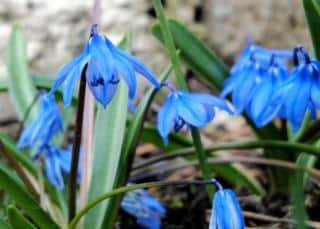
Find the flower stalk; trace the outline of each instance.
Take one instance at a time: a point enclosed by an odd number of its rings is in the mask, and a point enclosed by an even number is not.
[[[73,144],[72,151],[72,156],[70,176],[69,185],[69,195],[68,206],[69,212],[68,217],[70,222],[75,215],[76,211],[76,195],[77,177],[77,173],[80,156],[80,149],[82,133],[82,128],[84,109],[86,89],[86,71],[87,67],[85,66],[81,74],[78,101],[76,121],[75,131]]]
[[[157,16],[159,20],[161,29],[164,39],[165,47],[166,45],[172,63],[176,78],[177,83],[180,89],[187,91],[188,89],[187,84],[185,80],[184,75],[181,69],[179,58],[177,52],[169,27],[168,22],[166,18],[162,4],[160,0],[153,0],[153,5],[155,9]],[[200,134],[197,128],[191,127],[192,136],[197,153],[200,166],[204,179],[210,179],[210,170],[208,166],[207,160],[207,156],[204,152]],[[208,193],[211,199],[213,194],[213,190],[210,186],[208,189]]]

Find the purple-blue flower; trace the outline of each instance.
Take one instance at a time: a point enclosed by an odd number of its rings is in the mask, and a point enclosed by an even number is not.
[[[306,50],[301,46],[297,46],[294,50],[294,60],[295,66],[292,71],[290,77],[281,85],[277,88],[277,92],[273,95],[274,106],[279,106],[279,104],[285,106],[286,116],[292,126],[294,131],[297,131],[300,127],[307,111],[311,112],[311,117],[315,119],[316,113],[316,109],[320,107],[320,62],[314,59],[311,59]]]
[[[136,218],[138,224],[148,229],[161,229],[161,218],[165,216],[166,210],[162,205],[159,200],[152,196],[147,190],[141,189],[136,189],[138,190],[131,191],[125,194],[121,203],[121,208],[126,212]]]
[[[275,116],[284,117],[285,113],[284,107],[279,104],[275,106],[272,102],[272,98],[274,93],[281,84],[288,78],[289,74],[287,68],[280,64],[276,61],[277,57],[272,55],[268,69],[261,75],[260,82],[257,84],[252,92],[252,98],[249,102],[248,106],[246,110],[249,116],[255,123],[257,127],[261,127],[265,125],[271,121]]]
[[[197,93],[190,93],[182,91],[172,90],[167,97],[165,102],[163,106],[160,110],[158,116],[157,128],[164,142],[167,143],[168,141],[168,136],[172,128],[176,131],[178,131],[185,125],[197,127],[202,127],[209,122],[214,118],[215,112],[214,108],[218,108],[226,111],[232,114],[232,112],[226,103],[221,99],[207,94]]]
[[[209,229],[245,229],[244,219],[242,213],[241,208],[233,191],[229,189],[223,189],[221,185],[216,181],[215,182],[218,188],[218,190],[214,195],[212,208],[210,220]]]
[[[285,58],[292,57],[292,52],[283,50],[272,50],[266,49],[260,46],[254,45],[248,45],[242,52],[239,58],[231,70],[229,78],[227,78],[223,84],[223,89],[220,96],[224,98],[231,93],[231,99],[234,106],[237,114],[242,113],[247,107],[249,103],[253,97],[253,92],[258,84],[262,81],[262,79],[269,67],[272,56],[278,56],[275,60],[276,64],[282,67],[282,68],[286,68],[286,63]]]
[[[111,101],[117,89],[118,84],[120,80],[120,74],[123,80],[124,79],[128,86],[129,90],[129,96],[132,100],[136,93],[137,83],[135,73],[138,72],[146,78],[158,88],[160,86],[155,77],[145,66],[141,61],[114,46],[108,38],[98,33],[97,25],[93,25],[90,38],[86,44],[81,54],[61,69],[58,74],[50,92],[53,93],[63,84],[63,97],[65,106],[70,106],[74,89],[83,69],[87,66],[86,71],[86,79],[91,91],[98,102],[105,106]]]
[[[58,107],[53,96],[46,93],[40,94],[40,111],[38,115],[23,131],[20,137],[17,145],[19,149],[23,149],[23,148],[36,146],[40,147],[44,145],[49,143],[54,135],[63,130],[63,123],[61,115]]]
[[[63,190],[64,186],[63,174],[69,174],[70,172],[72,154],[71,151],[71,146],[66,149],[61,149],[54,145],[46,145],[42,147],[42,152],[43,158],[45,162],[45,172],[49,182],[53,185],[59,190]],[[81,172],[81,166],[78,167],[77,179],[80,180]]]

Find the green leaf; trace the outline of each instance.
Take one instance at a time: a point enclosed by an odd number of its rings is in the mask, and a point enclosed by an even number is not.
[[[22,166],[28,170],[33,176],[36,176],[37,172],[37,170],[36,168],[28,156],[24,153],[20,151],[16,148],[16,144],[13,139],[9,136],[3,133],[0,133],[0,139],[10,154],[11,152],[12,156],[14,156],[16,160],[20,162]]]
[[[8,218],[9,222],[13,229],[36,229],[36,227],[20,213],[19,210],[12,205],[10,206],[9,206],[7,211],[8,215]]]
[[[215,53],[211,50],[182,24],[176,20],[170,19],[168,22],[176,47],[182,52],[180,54],[182,58],[194,72],[198,73],[202,80],[206,81],[210,86],[214,85],[216,88],[221,89],[222,84],[223,80],[227,77],[229,73],[228,69],[225,65],[222,60],[217,57]],[[160,40],[163,42],[163,39],[159,22],[155,22],[151,29],[152,33]]]
[[[24,209],[24,210],[33,220],[40,228],[49,229],[54,229],[59,228],[58,226],[50,217],[39,205],[37,201],[27,192],[25,186],[23,186],[21,181],[17,179],[17,177],[9,170],[3,167],[0,167],[0,186],[20,207]]]
[[[120,162],[118,167],[117,176],[117,182],[114,188],[120,187],[126,185],[130,170],[133,159],[136,146],[137,145],[141,135],[141,131],[143,127],[145,116],[150,106],[155,94],[157,90],[153,85],[147,92],[142,99],[133,115],[127,128],[127,132],[125,136],[123,149],[122,150]],[[112,227],[114,221],[118,211],[121,198],[121,195],[111,199],[107,210],[105,215],[104,224],[104,228]],[[159,82],[164,82],[168,77],[172,69],[171,65],[160,77]]]
[[[13,228],[2,219],[0,217],[0,228],[3,229],[11,229]]]
[[[105,109],[99,105],[96,118],[94,142],[94,156],[92,176],[88,199],[91,200],[104,193],[112,190],[116,181],[116,175],[121,155],[126,123],[128,104],[128,89],[126,85],[123,81],[120,81],[116,94],[111,103]],[[96,229],[101,227],[104,215],[108,203],[103,203],[92,210],[85,218],[85,228],[91,228]]]
[[[305,14],[308,24],[311,37],[316,58],[320,60],[320,0],[301,0],[303,1],[303,5],[305,12]]]
[[[29,75],[28,70],[27,64],[26,53],[25,41],[22,32],[21,28],[17,24],[13,26],[9,42],[7,53],[7,59],[9,76],[8,83],[10,97],[12,101],[17,113],[20,120],[24,120],[23,119],[30,106],[34,100],[37,94],[37,92],[32,80]],[[37,109],[32,109],[28,117],[27,122],[33,119],[37,113]]]

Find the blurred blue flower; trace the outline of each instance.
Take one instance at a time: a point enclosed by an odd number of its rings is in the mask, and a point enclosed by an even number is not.
[[[89,40],[86,44],[81,54],[61,69],[58,74],[51,89],[51,93],[54,93],[63,83],[63,97],[65,106],[69,106],[71,102],[76,83],[86,65],[86,79],[91,90],[98,102],[105,106],[111,101],[115,93],[120,80],[119,75],[120,74],[127,84],[129,89],[129,97],[132,98],[135,96],[137,85],[135,73],[136,71],[145,77],[158,88],[160,86],[155,77],[144,65],[141,61],[114,46],[108,38],[98,33],[97,25],[93,25],[91,31],[91,35]]]
[[[209,229],[245,229],[244,219],[242,213],[241,208],[233,191],[229,189],[223,189],[221,185],[216,181],[214,181],[218,187],[218,191],[214,194],[213,203],[210,220]]]
[[[161,219],[166,213],[166,209],[162,205],[159,200],[154,197],[147,191],[143,189],[139,189],[132,191],[128,192],[125,194],[121,203],[121,208],[126,212],[136,218],[138,224],[148,229],[161,229]]]
[[[66,149],[61,149],[53,145],[48,144],[42,147],[42,149],[43,155],[42,153],[45,163],[45,172],[49,182],[53,185],[59,190],[62,190],[64,187],[63,173],[65,174],[69,174],[70,172],[72,153],[71,154],[72,148],[73,147],[69,147]],[[81,172],[81,166],[78,166],[78,170],[77,177],[78,181],[80,180]]]
[[[248,106],[246,110],[250,117],[255,123],[257,127],[261,127],[269,123],[277,114],[280,118],[285,116],[283,105],[282,107],[279,102],[276,107],[272,102],[272,97],[274,93],[281,84],[288,78],[289,74],[288,70],[283,65],[279,64],[276,60],[276,56],[272,55],[269,67],[261,76],[261,80],[252,91],[252,98],[249,102]]]
[[[243,112],[253,97],[253,92],[255,88],[262,80],[263,76],[269,67],[272,55],[279,57],[274,59],[276,63],[283,68],[286,68],[286,63],[285,58],[292,57],[292,52],[284,50],[272,50],[266,49],[260,46],[254,45],[250,45],[245,47],[237,61],[230,71],[230,76],[224,81],[223,85],[223,89],[221,93],[221,97],[224,98],[231,93],[232,102],[235,107],[237,115]]]
[[[50,142],[50,141],[54,135],[63,130],[63,123],[61,115],[58,107],[53,96],[49,94],[43,93],[40,98],[40,111],[36,119],[31,122],[23,131],[20,137],[17,145],[19,149],[36,146],[40,147]]]
[[[284,105],[287,119],[288,119],[292,126],[294,131],[297,131],[300,127],[303,121],[305,115],[307,111],[310,111],[312,119],[316,117],[316,109],[320,107],[320,62],[314,59],[311,59],[307,52],[303,46],[297,46],[294,50],[294,60],[295,66],[292,71],[290,77],[281,85],[278,88],[273,96],[273,99],[275,106]]]
[[[185,125],[190,125],[196,127],[202,127],[209,122],[214,118],[215,112],[214,108],[216,107],[226,111],[232,114],[232,112],[226,103],[221,99],[207,94],[197,93],[190,93],[182,91],[178,91],[174,89],[169,94],[163,106],[160,110],[158,116],[157,128],[165,144],[169,143],[168,142],[168,136],[172,128],[177,132]]]

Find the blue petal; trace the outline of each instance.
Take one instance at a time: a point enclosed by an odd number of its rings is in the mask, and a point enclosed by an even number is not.
[[[253,92],[252,99],[249,103],[248,106],[248,112],[250,117],[254,120],[257,125],[257,126],[261,126],[261,122],[264,122],[264,120],[260,120],[269,105],[273,90],[272,80],[270,77],[258,85],[257,86]]]
[[[135,73],[135,71],[131,65],[127,60],[123,58],[119,55],[115,55],[116,60],[116,64],[118,71],[122,73],[122,76],[126,82],[128,86],[129,90],[129,98],[133,99],[136,93],[137,83]]]
[[[224,100],[221,99],[207,94],[201,93],[185,93],[184,96],[186,98],[189,100],[200,103],[204,105],[213,107],[217,107],[227,112],[232,114],[233,112],[229,107]]]
[[[320,108],[320,80],[319,78],[320,76],[317,76],[318,78],[314,80],[311,90],[311,99],[313,103],[316,106],[314,107]]]
[[[163,106],[160,110],[158,114],[157,128],[162,138],[164,143],[167,144],[168,142],[168,136],[173,125],[174,121],[175,118],[177,114],[176,109],[176,99],[174,94],[169,94],[164,105]]]
[[[105,37],[100,35],[93,35],[89,41],[90,53],[93,59],[94,57],[98,63],[99,61],[99,66],[101,66],[101,74],[106,82],[112,80],[113,75],[115,71],[115,68],[113,56],[111,50],[105,44]]]
[[[236,109],[236,113],[239,114],[243,112],[244,108],[245,108],[252,97],[252,92],[257,81],[257,78],[259,78],[258,71],[257,69],[253,70],[247,71],[242,72],[241,77],[238,78],[242,80],[238,82],[240,83],[239,88],[238,88],[232,92],[232,102]]]
[[[128,61],[136,71],[142,75],[152,83],[156,88],[160,88],[160,84],[159,83],[156,79],[155,75],[150,71],[147,68],[142,62],[133,56],[117,48],[106,38],[106,43],[112,52],[115,53]]]
[[[233,191],[229,189],[225,189],[224,192],[226,202],[228,209],[229,217],[231,220],[229,221],[232,221],[233,229],[243,229],[245,228],[244,223],[244,219],[242,213],[241,208]]]
[[[55,186],[58,190],[62,190],[64,186],[63,179],[60,168],[59,162],[56,157],[53,156],[53,155],[49,155],[45,157],[46,166],[45,171],[46,171],[46,175],[48,178],[49,182]]]
[[[296,76],[296,80],[292,82],[292,87],[291,87],[288,95],[287,96],[286,104],[287,114],[289,120],[293,127],[293,131],[297,131],[300,127],[304,118],[309,102],[312,83],[312,78],[309,74],[307,70],[307,68],[303,68],[298,71]]]
[[[86,75],[89,87],[92,93],[99,103],[101,103],[105,108],[107,104],[109,104],[113,97],[117,89],[118,83],[110,83],[103,78],[99,71],[100,70],[98,62],[94,61],[94,59],[91,59],[93,60],[89,62]],[[103,82],[99,83],[96,86],[94,82],[98,79],[103,79]],[[118,80],[117,77],[116,80]]]
[[[73,71],[74,73],[75,69],[80,69],[79,72],[81,72],[81,71],[90,58],[90,56],[88,50],[88,46],[86,45],[82,53],[65,66],[59,71],[53,84],[49,93],[50,94],[52,95],[65,81],[68,77],[71,77],[72,73]]]
[[[148,229],[160,229],[161,227],[161,221],[159,217],[155,216],[153,217],[143,218],[139,218],[137,219],[137,223],[142,226],[143,226]]]
[[[196,127],[203,127],[207,122],[207,111],[204,105],[187,99],[184,95],[184,93],[179,92],[179,94],[176,105],[178,114],[185,122]]]
[[[209,229],[236,229],[232,227],[232,221],[229,214],[228,209],[228,207],[225,199],[224,190],[219,190],[221,191],[216,192],[214,196],[213,202],[213,206],[210,220]]]

